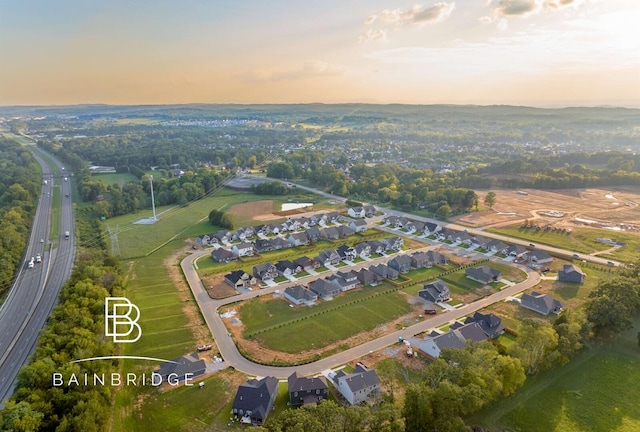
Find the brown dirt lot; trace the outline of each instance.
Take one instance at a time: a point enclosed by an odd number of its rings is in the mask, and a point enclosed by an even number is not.
[[[239,204],[234,205],[230,207],[229,212],[235,215],[239,218],[238,222],[240,225],[249,224],[254,220],[268,220],[277,219],[280,217],[273,213],[274,209],[274,204],[272,200],[261,200],[263,201],[258,201]]]
[[[547,220],[557,226],[574,226],[578,224],[573,220],[577,217],[607,223],[618,224],[622,223],[634,225],[640,228],[640,192],[631,188],[618,187],[609,189],[578,189],[547,191],[528,189],[523,190],[529,195],[520,195],[514,190],[493,190],[496,194],[496,203],[492,210],[477,212],[455,217],[452,221],[473,226],[492,226],[509,225],[525,219],[542,218]],[[560,218],[554,218],[540,215],[539,212],[558,211],[566,214]],[[488,191],[478,191],[481,202]]]

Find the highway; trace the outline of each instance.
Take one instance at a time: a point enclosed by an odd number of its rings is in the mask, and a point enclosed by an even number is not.
[[[5,301],[0,308],[0,407],[4,405],[4,401],[14,392],[16,375],[22,366],[27,363],[35,348],[39,334],[56,302],[60,289],[69,277],[73,266],[75,250],[74,243],[74,224],[70,181],[57,173],[53,173],[38,149],[31,151],[43,170],[43,180],[47,180],[47,185],[43,181],[42,190],[22,265],[10,290]],[[50,227],[52,203],[58,188],[62,202],[59,218],[59,237],[50,240]],[[42,263],[34,263],[34,268],[28,268],[28,262],[39,253],[42,257]],[[69,239],[65,239],[64,231],[69,231],[70,235]],[[64,166],[48,155],[59,167]]]

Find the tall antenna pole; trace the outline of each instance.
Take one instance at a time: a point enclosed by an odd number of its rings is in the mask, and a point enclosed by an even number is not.
[[[155,208],[154,196],[153,189],[153,184],[152,179],[153,181],[153,176],[151,175],[148,177],[150,178],[151,196],[152,202],[153,216],[153,220],[156,221],[157,221]]]

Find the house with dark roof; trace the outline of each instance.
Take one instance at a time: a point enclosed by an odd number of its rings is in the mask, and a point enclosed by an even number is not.
[[[392,259],[388,262],[388,266],[396,270],[401,273],[406,273],[412,269],[412,263],[410,257],[407,255],[401,255]]]
[[[328,398],[328,386],[324,377],[310,377],[312,378],[302,377],[295,372],[288,377],[289,405],[310,405],[319,403],[320,401]]]
[[[310,242],[313,243],[320,241],[322,238],[320,229],[316,227],[311,227],[306,230],[306,234]]]
[[[368,217],[372,217],[376,214],[377,210],[374,205],[364,205],[363,207],[365,211],[365,216]]]
[[[280,275],[287,277],[292,276],[302,271],[302,267],[298,266],[289,260],[279,260],[275,265],[276,268]]]
[[[268,252],[275,250],[272,244],[271,239],[258,239],[254,242],[254,246],[255,250],[259,253],[263,253]]]
[[[352,261],[357,257],[356,252],[354,248],[346,245],[340,245],[336,250],[342,261]]]
[[[365,221],[361,219],[360,219],[352,221],[349,225],[349,229],[350,228],[356,233],[358,233],[366,231],[368,226],[367,225],[366,221]]]
[[[367,401],[370,395],[377,393],[380,387],[380,380],[375,370],[369,369],[359,363],[352,374],[346,374],[341,369],[333,378],[333,384],[340,393],[352,406]]]
[[[520,300],[520,303],[522,307],[529,309],[541,314],[546,315],[550,313],[559,314],[564,308],[564,304],[549,295],[540,293],[534,291],[530,294],[523,294]]]
[[[225,282],[230,285],[236,289],[251,286],[256,284],[257,280],[249,274],[242,270],[235,270],[225,275],[224,278]]]
[[[417,251],[410,255],[410,259],[413,267],[417,269],[422,268],[427,268],[432,266],[429,257],[426,253],[421,251]]]
[[[331,299],[341,292],[341,287],[326,280],[322,279],[318,279],[309,285],[309,289],[319,297],[324,300],[329,300]]]
[[[366,214],[364,208],[360,206],[356,207],[352,207],[348,209],[347,213],[350,217],[357,218],[364,218]]]
[[[399,277],[399,272],[395,269],[391,268],[387,265],[383,264],[381,264],[374,266],[370,266],[369,269],[374,272],[387,279],[394,280]]]
[[[444,282],[440,280],[436,280],[436,281],[424,284],[423,289],[418,292],[418,296],[428,301],[436,303],[437,302],[447,302],[450,298],[450,290],[448,286]]]
[[[518,259],[523,259],[526,255],[528,251],[526,248],[520,245],[510,245],[512,246],[508,246],[504,252],[507,256],[512,256]]]
[[[287,249],[291,247],[290,243],[284,239],[280,237],[275,237],[271,239],[271,244],[274,250],[280,250]]]
[[[422,342],[418,344],[418,349],[431,358],[438,358],[443,349],[463,349],[467,341],[479,342],[487,340],[487,336],[478,323],[472,322],[450,330],[449,332],[433,337],[428,337]]]
[[[498,280],[502,279],[502,275],[500,271],[491,268],[487,266],[480,266],[476,268],[472,267],[466,269],[465,272],[466,277],[480,283],[487,284],[498,281]]]
[[[381,242],[385,245],[386,251],[390,250],[399,251],[401,250],[404,244],[404,240],[402,238],[398,237],[389,237],[391,238],[386,238],[381,240]]]
[[[280,275],[276,267],[271,263],[263,263],[253,267],[253,276],[260,280],[265,281],[274,279]]]
[[[424,233],[428,235],[436,234],[436,233],[442,229],[443,228],[439,225],[435,223],[430,222],[426,222],[424,228]]]
[[[174,359],[169,362],[165,362],[161,363],[160,368],[154,372],[161,376],[163,382],[175,383],[185,381],[204,374],[206,369],[205,361],[199,358],[198,352],[196,352]]]
[[[323,238],[329,240],[335,240],[339,238],[340,238],[340,234],[337,229],[336,227],[328,227],[321,230],[322,239]]]
[[[231,233],[227,230],[222,229],[212,235],[214,236],[213,237],[217,239],[219,243],[228,243],[231,239]]]
[[[498,240],[491,240],[484,246],[488,251],[496,253],[500,253],[505,251],[508,248],[507,245],[502,242]]]
[[[445,255],[438,252],[436,251],[430,250],[426,252],[426,253],[429,260],[433,265],[438,264],[445,265],[449,263],[449,259]]]
[[[377,240],[370,240],[366,242],[369,247],[370,247],[371,253],[376,253],[374,254],[382,255],[386,250],[386,249],[385,245],[381,242]]]
[[[368,269],[362,268],[360,271],[356,272],[358,281],[364,286],[375,286],[379,284],[384,278],[378,274]]]
[[[479,324],[483,331],[489,339],[494,339],[504,333],[506,326],[504,325],[499,317],[492,313],[487,314],[483,314],[479,312],[475,312],[473,317],[469,317],[465,320],[465,324],[475,322]]]
[[[299,246],[308,245],[310,241],[308,237],[305,232],[300,232],[296,233],[293,233],[287,236],[286,239],[292,246]]]
[[[306,256],[304,256],[294,260],[293,263],[300,267],[305,271],[314,270],[321,265],[316,261]]]
[[[562,270],[558,271],[558,281],[567,282],[579,283],[583,283],[587,275],[578,267],[572,264],[565,264]]]
[[[211,256],[214,261],[221,263],[226,263],[237,260],[238,256],[234,254],[230,251],[221,247],[211,252]]]
[[[240,417],[242,423],[251,424],[258,426],[263,424],[273,407],[278,391],[278,380],[276,377],[268,376],[260,380],[252,379],[240,385],[236,394],[232,407],[232,414]]]
[[[354,247],[356,254],[356,256],[364,259],[369,257],[371,253],[371,249],[370,245],[366,242],[362,242],[355,245]]]
[[[346,225],[340,225],[336,228],[338,231],[340,239],[341,238],[345,238],[351,236],[355,234],[355,232],[353,229]]]
[[[313,258],[322,266],[333,265],[337,265],[341,260],[340,255],[334,250],[326,250],[320,252],[317,257]]]
[[[308,289],[300,285],[298,285],[291,287],[287,287],[284,291],[284,297],[292,303],[298,305],[305,305],[310,306],[314,305],[317,300],[318,296],[314,293]]]

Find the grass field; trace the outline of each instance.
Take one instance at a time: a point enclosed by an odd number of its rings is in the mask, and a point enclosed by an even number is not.
[[[612,342],[596,344],[583,352],[567,365],[527,380],[523,388],[507,400],[496,403],[469,419],[467,424],[483,426],[490,430],[545,432],[555,431],[570,432],[634,432],[640,429],[640,350],[636,336],[640,322],[638,317],[634,328],[623,333],[620,338]]]
[[[202,225],[201,222],[206,221],[211,210],[216,209],[224,211],[234,204],[248,202],[255,200],[272,199],[268,197],[234,191],[225,190],[212,197],[208,197],[194,202],[185,207],[168,206],[155,209],[160,221],[150,225],[136,225],[132,222],[153,216],[151,209],[134,214],[126,215],[109,219],[103,223],[118,231],[118,243],[120,251],[120,257],[124,259],[145,256],[174,238],[183,239],[192,238],[197,235],[209,233],[218,229],[210,225]],[[201,233],[194,230],[194,226],[201,229]]]
[[[102,173],[98,174],[93,174],[92,176],[95,180],[99,180],[106,184],[115,184],[133,182],[138,182],[141,180],[132,174],[128,173]],[[154,178],[155,181],[155,175]]]
[[[610,249],[610,245],[594,241],[599,237],[612,239],[625,244],[614,252],[609,254],[603,254],[598,256],[611,258],[627,262],[634,261],[637,257],[637,251],[640,250],[640,235],[601,229],[581,228],[574,229],[570,235],[550,232],[527,230],[521,229],[519,225],[514,225],[509,227],[499,229],[491,228],[486,231],[513,237],[569,250],[575,252],[589,254]]]
[[[249,335],[260,332],[254,337],[262,342],[267,348],[288,353],[293,353],[322,348],[328,345],[350,337],[362,331],[367,331],[407,313],[412,310],[404,296],[396,292],[376,296],[391,287],[385,284],[374,288],[368,288],[342,295],[329,302],[320,301],[315,307],[290,308],[284,299],[277,299],[266,301],[254,300],[246,302],[238,309],[240,317],[245,326],[244,334]],[[356,315],[358,319],[352,319]]]

